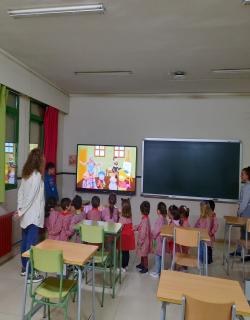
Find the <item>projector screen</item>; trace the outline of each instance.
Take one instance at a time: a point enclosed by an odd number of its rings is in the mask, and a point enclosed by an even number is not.
[[[96,192],[107,193],[114,192],[119,194],[134,195],[136,192],[136,170],[137,148],[134,146],[89,145],[77,144],[77,155],[76,190],[86,192]]]

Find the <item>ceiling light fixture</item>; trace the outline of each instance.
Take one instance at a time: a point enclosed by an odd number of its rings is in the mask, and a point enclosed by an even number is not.
[[[182,80],[186,79],[186,73],[185,71],[177,70],[179,71],[171,72],[170,71],[169,75],[172,79],[177,80]]]
[[[123,75],[130,75],[134,73],[130,70],[101,70],[99,71],[78,71],[74,72],[76,76],[77,75],[106,75],[110,76]]]
[[[40,8],[20,9],[10,9],[9,8],[8,13],[11,17],[18,18],[25,17],[29,17],[45,15],[55,15],[70,14],[89,13],[93,12],[102,13],[104,12],[104,8],[103,4],[91,4],[87,5],[79,5],[71,6],[49,7]]]
[[[240,69],[218,69],[210,70],[214,73],[217,74],[246,74],[250,73],[250,68],[244,68]]]
[[[242,2],[241,0],[242,4],[246,5],[250,5],[250,0],[242,0]]]

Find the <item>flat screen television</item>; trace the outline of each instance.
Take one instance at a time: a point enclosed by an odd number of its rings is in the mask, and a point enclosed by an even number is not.
[[[137,151],[137,146],[93,145],[77,144],[77,161],[76,184],[76,190],[84,192],[92,192],[109,193],[114,192],[118,194],[133,195],[136,193],[136,173]]]

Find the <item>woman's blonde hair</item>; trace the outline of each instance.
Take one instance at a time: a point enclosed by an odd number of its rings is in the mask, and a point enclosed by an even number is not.
[[[37,148],[34,148],[29,154],[25,164],[22,171],[22,178],[26,180],[31,176],[34,171],[36,171],[40,172],[41,176],[42,174],[43,176],[45,163],[44,158],[44,156],[41,150]]]
[[[206,218],[211,216],[212,212],[212,210],[210,206],[208,201],[204,200],[206,201],[202,201],[200,204],[200,217],[202,218]]]

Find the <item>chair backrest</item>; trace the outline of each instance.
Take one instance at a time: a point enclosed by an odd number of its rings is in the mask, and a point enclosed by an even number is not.
[[[182,300],[182,319],[185,320],[236,320],[235,310],[235,306],[232,302],[222,303],[215,303],[203,301],[189,296],[185,296]]]
[[[176,228],[174,228],[174,235],[175,243],[182,246],[193,247],[191,248],[197,247],[199,246],[200,240],[200,232],[196,230],[180,228],[178,227]]]
[[[41,249],[36,247],[32,247],[31,250],[31,264],[33,268],[41,272],[50,273],[59,273],[63,272],[63,252],[60,250],[53,250]]]
[[[103,244],[104,242],[104,230],[103,226],[95,225],[88,225],[82,224],[80,227],[80,229],[81,241],[86,243],[97,244]]]

